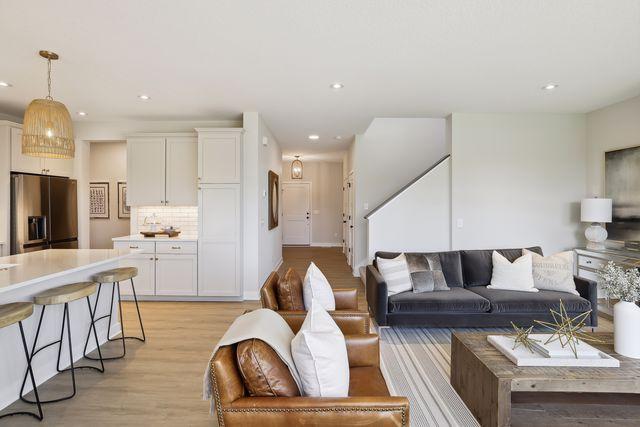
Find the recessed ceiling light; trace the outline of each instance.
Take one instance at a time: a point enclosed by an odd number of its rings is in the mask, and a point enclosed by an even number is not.
[[[0,87],[10,87],[13,86],[9,83],[4,81],[0,81]]]
[[[336,140],[342,140],[343,137],[341,135],[337,135],[333,138]]]
[[[557,88],[558,88],[559,85],[557,84],[549,83],[542,87],[542,89],[547,91],[551,91]]]
[[[345,86],[341,83],[337,82],[330,84],[330,88],[336,90],[342,89]]]
[[[87,116],[88,114],[86,112],[82,111],[79,111],[76,113],[80,116]]]
[[[142,94],[138,96],[139,99],[144,100],[150,100],[151,98],[151,97],[145,94]]]
[[[314,141],[319,139],[319,135],[315,134],[312,134],[308,136],[309,141],[310,140],[313,140]]]

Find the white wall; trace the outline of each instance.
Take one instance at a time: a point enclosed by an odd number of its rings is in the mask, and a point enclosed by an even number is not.
[[[92,142],[90,149],[90,171],[89,178],[90,182],[109,182],[109,219],[90,218],[90,247],[94,249],[114,247],[111,238],[129,235],[129,218],[118,219],[118,182],[126,182],[127,173],[126,168],[126,141],[112,141],[108,142]],[[83,215],[89,215],[87,210]]]
[[[462,114],[454,113],[452,119],[452,249],[499,248],[541,245],[545,254],[573,248],[581,243],[582,225],[579,221],[579,202],[586,194],[586,117],[582,114]],[[456,227],[459,219],[463,221],[463,228]]]
[[[279,267],[282,260],[282,226],[280,219],[278,227],[271,230],[268,229],[268,193],[268,173],[270,170],[278,174],[282,180],[282,152],[278,142],[260,116],[259,125],[259,178],[260,182],[259,207],[260,228],[259,253],[259,281],[257,291],[267,278],[270,273]],[[263,138],[267,137],[267,146],[263,145]],[[281,219],[280,211],[278,214]]]
[[[282,182],[302,181],[311,183],[312,195],[312,229],[311,246],[342,246],[342,196],[343,174],[343,164],[339,162],[309,161],[303,161],[303,180],[291,180],[291,161],[284,161],[282,165]]]
[[[376,251],[425,252],[445,251],[450,249],[451,188],[450,186],[451,162],[450,158],[441,163],[369,217],[368,222],[368,261],[372,261]]]
[[[587,192],[589,196],[604,196],[604,152],[636,146],[640,146],[640,96],[591,112],[587,116],[587,143],[588,149],[587,162]]]
[[[281,225],[272,230],[268,230],[268,171],[272,170],[278,174],[282,175],[282,152],[277,141],[257,112],[245,112],[243,116],[243,125],[245,132],[243,136],[243,197],[244,209],[243,242],[244,261],[243,270],[243,287],[244,299],[259,299],[259,290],[270,273],[279,266],[282,260],[282,240]],[[267,145],[263,145],[263,137],[267,138]]]
[[[367,225],[364,216],[387,198],[430,167],[448,153],[445,137],[445,119],[419,118],[375,118],[363,135],[356,135],[351,156],[353,162],[355,197],[355,251],[354,273],[357,274],[358,267],[365,264],[367,259]],[[369,209],[364,209],[367,204]]]

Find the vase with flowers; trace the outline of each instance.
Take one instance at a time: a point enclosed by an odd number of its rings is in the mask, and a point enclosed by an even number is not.
[[[640,358],[640,308],[636,303],[640,298],[640,271],[636,268],[625,269],[611,261],[599,272],[599,283],[602,289],[606,294],[608,299],[615,299],[619,300],[614,306],[614,348],[615,352],[624,356],[634,358]]]

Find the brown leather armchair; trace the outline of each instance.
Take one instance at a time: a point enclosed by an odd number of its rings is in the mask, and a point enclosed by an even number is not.
[[[284,316],[288,316],[289,321],[295,323],[298,330],[307,315],[302,302],[302,278],[290,267],[281,279],[276,271],[270,274],[260,291],[261,307],[273,310]],[[338,324],[344,334],[368,334],[370,330],[370,317],[368,311],[358,311],[357,289],[333,289],[336,306],[336,310],[329,313]]]
[[[346,425],[373,426],[409,426],[409,401],[404,397],[391,397],[379,367],[379,336],[372,334],[345,335],[350,368],[349,396],[342,398],[289,397],[251,397],[245,387],[237,363],[235,345],[219,347],[212,360],[211,371],[216,413],[220,427],[244,426],[279,427],[300,425],[317,426]],[[285,314],[283,316],[294,332],[298,332],[300,325],[296,319]]]

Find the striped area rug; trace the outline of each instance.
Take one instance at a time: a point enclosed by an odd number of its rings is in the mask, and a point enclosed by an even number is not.
[[[425,328],[382,328],[378,331],[381,338],[381,368],[392,394],[407,397],[410,402],[410,413],[411,425],[420,427],[435,426],[439,427],[450,426],[459,426],[464,427],[479,426],[479,424],[450,384],[450,367],[451,329]]]

